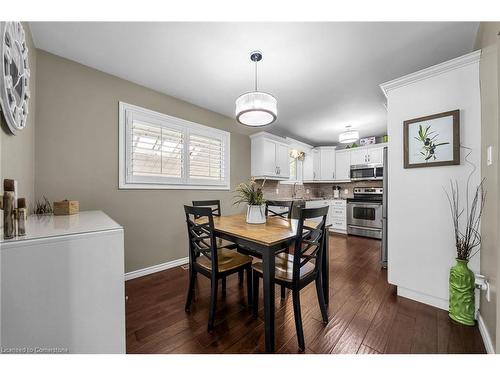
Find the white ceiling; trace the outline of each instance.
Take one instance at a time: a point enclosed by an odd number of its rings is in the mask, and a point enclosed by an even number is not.
[[[283,136],[289,136],[314,144],[335,144],[341,131],[349,124],[360,131],[361,136],[381,135],[386,133],[386,114],[383,95],[378,84],[472,51],[478,23],[414,22],[410,23],[179,23],[31,22],[30,26],[36,46],[41,49],[234,118],[234,101],[237,96],[253,89],[254,69],[248,54],[255,49],[263,50],[264,58],[259,64],[259,89],[272,93],[278,100],[278,121],[264,129]]]

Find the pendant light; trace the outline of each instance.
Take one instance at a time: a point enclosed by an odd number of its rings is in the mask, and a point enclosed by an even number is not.
[[[346,131],[340,134],[339,137],[339,142],[342,143],[353,143],[359,140],[359,132],[356,130],[350,130],[351,126],[349,125],[347,126],[346,127]]]
[[[255,62],[255,91],[246,93],[238,97],[235,102],[236,106],[235,113],[237,121],[242,124],[247,126],[254,127],[266,126],[274,122],[277,118],[277,101],[275,97],[267,93],[258,91],[257,82],[257,63],[262,60],[262,53],[259,51],[253,51],[250,56],[251,61]]]

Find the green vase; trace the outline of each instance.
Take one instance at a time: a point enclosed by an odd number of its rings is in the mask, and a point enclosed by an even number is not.
[[[475,316],[475,296],[474,292],[475,288],[475,280],[474,273],[467,267],[468,261],[459,259],[457,259],[457,264],[450,269],[449,282],[449,315],[451,319],[465,325],[471,326],[475,326],[474,314]]]

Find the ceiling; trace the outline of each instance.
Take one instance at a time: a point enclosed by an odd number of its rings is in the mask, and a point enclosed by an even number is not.
[[[334,144],[347,124],[360,131],[360,136],[383,135],[386,131],[385,99],[378,84],[459,56],[472,51],[478,24],[469,22],[349,23],[206,23],[184,22],[180,23],[44,22],[31,22],[30,26],[36,47],[228,116],[234,117],[234,100],[241,94],[253,89],[254,67],[249,58],[250,52],[256,49],[263,51],[263,59],[259,64],[259,89],[273,94],[278,99],[278,121],[264,129],[279,135],[290,136],[314,145]]]

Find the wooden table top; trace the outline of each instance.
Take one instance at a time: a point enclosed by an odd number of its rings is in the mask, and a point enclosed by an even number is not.
[[[245,214],[238,214],[240,215],[222,216],[219,217],[213,216],[215,230],[238,237],[267,246],[271,246],[291,239],[296,236],[298,220],[294,219],[285,219],[278,217],[268,217],[266,223],[262,224],[247,224]],[[315,228],[318,222],[308,220],[304,224]]]

